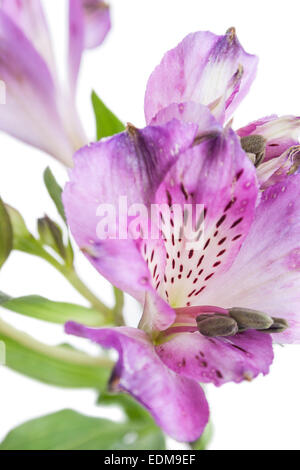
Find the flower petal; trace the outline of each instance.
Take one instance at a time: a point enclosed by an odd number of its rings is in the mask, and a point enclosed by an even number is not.
[[[157,423],[165,432],[178,441],[188,442],[198,439],[207,424],[209,411],[203,390],[195,381],[179,376],[165,366],[158,357],[153,346],[150,342],[148,336],[140,330],[132,328],[122,327],[110,329],[93,329],[71,322],[66,324],[66,333],[88,338],[107,348],[115,348],[119,354],[119,358],[112,376],[111,386],[116,390],[129,392],[152,414]]]
[[[0,75],[5,85],[6,91],[6,104],[0,106],[0,129],[24,141],[49,153],[68,165],[72,164],[73,147],[71,142],[64,132],[64,126],[58,108],[55,86],[47,65],[23,33],[4,12],[0,10]]]
[[[179,333],[167,341],[156,347],[156,351],[163,362],[175,372],[183,376],[205,383],[211,382],[218,386],[231,381],[238,383],[244,380],[251,380],[261,373],[265,375],[269,372],[269,367],[273,360],[272,340],[271,335],[265,334],[252,330],[229,337],[206,338],[198,332],[190,333]]]
[[[72,92],[75,92],[78,75],[82,56],[84,49],[97,47],[102,43],[111,27],[109,6],[103,0],[69,0],[69,72]]]
[[[265,189],[270,186],[278,182],[285,180],[287,176],[299,172],[300,160],[300,145],[295,145],[297,146],[289,147],[283,154],[276,158],[272,158],[265,162],[261,163],[257,169],[257,174],[261,189]]]
[[[180,103],[188,101],[194,101],[209,106],[217,118],[221,121],[227,120],[246,94],[256,74],[257,58],[245,52],[237,39],[234,29],[230,28],[225,36],[217,36],[209,32],[199,32],[189,35],[175,48],[166,53],[160,64],[154,71],[148,81],[145,99],[145,114],[147,123],[151,122],[159,111],[173,103]]]
[[[285,318],[291,326],[285,332],[273,335],[274,340],[280,342],[300,342],[300,277],[299,273],[300,269],[300,175],[291,175],[286,180],[272,186],[263,192],[262,199],[256,213],[255,220],[237,258],[229,271],[216,281],[214,288],[218,296],[218,302],[225,307],[241,307],[257,309],[275,317]],[[206,304],[210,304],[213,298],[212,293],[207,293],[203,300]]]
[[[215,118],[206,106],[193,102],[186,102],[184,103],[173,103],[167,107],[160,110],[152,120],[150,125],[162,125],[174,119],[187,123],[194,123],[198,125],[198,134],[206,133],[211,132],[218,131],[220,128]]]
[[[55,64],[49,30],[48,26],[40,0],[1,0],[0,6],[2,11],[6,13],[12,20],[23,32],[28,39],[33,45],[46,62],[48,66],[54,74],[55,70]]]
[[[80,150],[75,156],[75,167],[70,173],[70,181],[64,191],[63,198],[69,225],[77,243],[99,272],[117,286],[143,301],[145,289],[153,289],[152,280],[142,251],[141,240],[130,235],[130,222],[127,227],[118,216],[122,203],[126,217],[132,204],[148,204],[170,166],[177,159],[179,154],[192,144],[197,130],[197,125],[188,125],[174,120],[163,127],[150,127],[140,130],[131,127],[125,132]],[[99,237],[99,208],[106,208],[107,203],[116,216],[117,226],[124,228],[124,234],[112,233],[115,227],[114,223],[109,237]],[[157,252],[161,241],[152,241],[158,247],[150,249]]]
[[[201,142],[181,155],[172,167],[156,193],[156,202],[180,206],[180,214],[174,216],[173,227],[180,225],[179,236],[174,232],[166,239],[167,261],[164,282],[160,286],[158,291],[174,307],[181,307],[203,303],[201,299],[204,291],[214,292],[214,279],[228,269],[234,260],[252,224],[258,191],[255,171],[254,167],[240,146],[239,140],[233,131],[228,129]],[[185,222],[185,211],[189,204],[194,212],[194,235],[190,234]],[[199,245],[192,242],[197,240],[201,236]],[[200,214],[195,214],[198,205]],[[205,220],[200,223],[201,217]]]
[[[290,116],[283,116],[279,117],[276,115],[272,115],[253,122],[244,127],[239,129],[236,133],[241,137],[256,134],[263,136],[266,140],[266,155],[264,161],[265,163],[271,159],[278,157],[291,147],[299,144],[300,126],[300,117]]]

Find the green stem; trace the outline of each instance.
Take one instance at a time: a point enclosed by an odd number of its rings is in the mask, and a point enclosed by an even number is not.
[[[83,282],[79,277],[76,272],[73,266],[65,265],[60,264],[58,261],[43,248],[39,248],[39,253],[33,253],[44,259],[62,274],[79,293],[90,302],[91,306],[98,310],[110,318],[112,318],[112,310],[107,307],[102,301],[96,297],[93,293]]]
[[[90,366],[95,365],[103,367],[111,368],[113,364],[112,360],[90,356],[80,351],[73,350],[62,346],[51,346],[38,341],[29,335],[17,329],[5,322],[0,317],[0,336],[2,335],[6,336],[30,349],[50,357],[72,363]]]
[[[101,300],[96,297],[93,293],[83,282],[79,277],[74,269],[70,268],[65,269],[64,268],[60,271],[64,276],[77,291],[85,298],[89,301],[94,308],[98,310],[102,313],[108,316],[112,317],[112,312]]]
[[[125,324],[123,313],[124,301],[124,294],[122,291],[115,287],[113,287],[115,299],[115,305],[113,311],[113,313],[116,325],[121,326]]]

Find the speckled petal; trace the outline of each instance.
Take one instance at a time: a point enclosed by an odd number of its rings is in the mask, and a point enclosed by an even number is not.
[[[174,120],[164,126],[148,127],[142,130],[131,128],[125,132],[82,149],[74,156],[75,166],[70,173],[70,181],[64,190],[63,199],[70,228],[79,246],[98,271],[111,281],[115,285],[128,292],[143,302],[145,290],[153,288],[153,281],[146,262],[148,256],[149,267],[154,258],[154,252],[158,254],[161,240],[150,240],[148,247],[142,247],[141,237],[132,238],[130,228],[131,218],[127,226],[118,219],[120,204],[125,204],[125,214],[132,204],[144,204],[147,208],[165,174],[181,153],[193,143],[197,129],[197,125],[188,125]],[[123,229],[124,233],[110,231],[107,237],[99,237],[98,229],[101,218],[98,209],[109,203],[116,214],[117,225]],[[165,259],[165,254],[160,258]]]
[[[214,293],[221,305],[227,308],[232,307],[243,307],[256,309],[265,312],[271,316],[285,318],[289,323],[290,327],[285,332],[273,335],[273,341],[291,343],[300,341],[300,201],[300,175],[291,175],[286,180],[272,186],[263,192],[262,199],[257,209],[255,220],[238,256],[230,270],[217,280],[214,286]],[[207,293],[202,301],[209,305],[213,300],[212,293]]]
[[[191,378],[200,382],[207,383],[211,382],[218,386],[231,381],[238,383],[244,380],[250,380],[256,377],[259,373],[267,374],[273,359],[272,340],[270,335],[254,331],[249,331],[233,336],[221,338],[208,338],[197,332],[180,333],[155,348],[162,361],[175,372],[183,376]]]
[[[174,212],[172,233],[166,238],[167,261],[164,282],[159,287],[158,291],[174,307],[180,307],[203,304],[202,295],[206,290],[214,292],[214,280],[231,266],[252,224],[258,191],[255,170],[252,164],[240,146],[239,140],[233,131],[227,129],[204,141],[185,152],[170,170],[156,194],[156,202],[179,206],[180,214]],[[189,221],[194,223],[193,233],[189,231],[188,225],[185,221],[185,211],[189,205],[193,208],[193,214]],[[176,229],[181,223],[181,228],[176,234]],[[200,210],[197,215],[197,205]]]
[[[143,331],[137,329],[124,327],[109,329],[92,329],[71,322],[66,325],[66,333],[88,338],[104,347],[116,349],[120,355],[111,379],[111,386],[114,390],[125,391],[134,396],[153,416],[157,423],[165,432],[178,441],[188,442],[196,440],[202,433],[207,423],[209,414],[208,405],[203,391],[199,384],[194,381],[176,374],[162,363],[148,337]]]

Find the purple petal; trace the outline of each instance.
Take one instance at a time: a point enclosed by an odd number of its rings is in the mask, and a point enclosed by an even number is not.
[[[244,380],[251,380],[261,373],[265,375],[269,372],[269,367],[273,360],[272,340],[270,335],[254,331],[248,331],[231,337],[221,338],[209,338],[202,336],[199,332],[189,333],[180,333],[155,348],[162,361],[175,372],[183,376],[205,383],[213,382],[217,387],[231,381],[238,383]]]
[[[265,162],[261,163],[257,169],[257,174],[261,189],[263,190],[272,185],[281,181],[284,181],[288,175],[299,172],[300,158],[300,145],[292,146],[277,158],[273,158]]]
[[[0,11],[0,75],[6,87],[6,104],[0,107],[0,129],[18,138],[49,153],[68,165],[72,165],[72,156],[74,149],[72,140],[66,134],[58,107],[56,91],[53,79],[45,62],[22,32],[3,11]]]
[[[112,376],[111,386],[115,390],[126,391],[135,397],[153,416],[157,423],[165,432],[178,441],[189,442],[197,439],[203,431],[208,421],[209,410],[202,387],[194,381],[176,374],[169,369],[161,362],[147,336],[143,331],[137,329],[124,327],[109,329],[92,329],[71,322],[66,324],[66,333],[88,338],[104,347],[116,349],[120,355]]]
[[[202,296],[205,291],[215,292],[214,285],[215,278],[219,276],[229,268],[237,255],[241,245],[248,233],[254,217],[256,201],[258,193],[255,170],[249,159],[242,150],[237,137],[232,130],[225,130],[224,134],[220,133],[213,136],[185,152],[172,167],[156,193],[156,203],[167,203],[179,205],[181,209],[180,214],[174,216],[174,226],[180,225],[180,215],[183,220],[185,207],[192,204],[194,212],[197,204],[202,213],[194,216],[195,233],[190,235],[185,223],[183,237],[173,235],[166,240],[167,261],[164,282],[157,291],[174,307],[180,307],[203,304]],[[197,239],[202,233],[199,248],[191,247],[190,242]],[[197,222],[201,220],[201,215],[205,217],[203,224]]]
[[[109,7],[103,0],[69,0],[69,72],[72,92],[75,92],[76,86],[82,55],[85,49],[90,48],[94,48],[98,46],[102,43],[111,27]]]
[[[209,32],[199,32],[189,35],[175,48],[166,53],[162,61],[149,78],[145,98],[145,114],[147,123],[151,122],[159,111],[173,103],[180,103],[190,101],[196,102],[209,106],[216,117],[221,121],[227,120],[247,93],[255,76],[257,65],[257,57],[245,53],[238,40],[232,27],[225,36],[217,36]]]
[[[40,0],[1,0],[1,8],[23,32],[28,39],[47,63],[49,68],[54,72],[55,70],[55,64],[49,30],[48,26]]]
[[[273,340],[280,342],[300,342],[300,336],[300,277],[299,273],[300,269],[300,175],[294,175],[286,178],[286,180],[272,186],[263,192],[261,201],[256,213],[255,220],[238,256],[230,270],[215,282],[214,288],[218,295],[218,303],[226,308],[233,307],[243,307],[256,309],[264,312],[272,316],[285,318],[289,323],[290,327],[283,333],[273,335]],[[205,304],[210,304],[215,298],[212,294],[204,298]]]
[[[216,120],[207,107],[199,103],[191,102],[187,102],[178,104],[177,103],[173,103],[167,107],[160,110],[155,117],[151,120],[151,125],[162,125],[174,119],[187,123],[194,123],[198,125],[198,134],[211,133],[219,131],[220,127]]]
[[[237,134],[242,137],[254,134],[262,135],[266,140],[266,155],[264,161],[266,162],[274,158],[278,157],[291,147],[299,144],[300,126],[300,118],[293,116],[282,116],[280,117],[273,115],[253,122],[242,128],[237,131]]]
[[[148,204],[171,164],[177,159],[179,154],[192,144],[197,130],[197,126],[184,124],[174,120],[163,127],[150,127],[140,130],[131,128],[125,132],[80,150],[75,156],[75,167],[70,173],[70,181],[64,190],[63,199],[70,228],[79,246],[100,273],[117,286],[143,301],[145,290],[153,289],[152,279],[145,259],[150,256],[149,263],[153,261],[154,254],[158,255],[161,245],[161,241],[149,241],[148,247],[143,247],[140,238],[134,240],[128,231],[130,226],[124,228],[123,240],[119,232],[115,234],[118,238],[106,237],[98,238],[97,229],[100,219],[97,211],[100,205],[111,204],[118,216],[119,205],[122,198],[126,197],[126,203],[129,208],[133,203]]]

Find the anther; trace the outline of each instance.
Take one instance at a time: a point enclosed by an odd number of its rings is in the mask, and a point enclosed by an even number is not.
[[[286,330],[289,326],[287,321],[284,319],[280,318],[272,317],[273,323],[268,329],[262,330],[262,332],[271,334],[276,333],[281,333]]]
[[[231,336],[235,335],[238,331],[238,326],[235,320],[226,315],[222,315],[216,314],[218,315],[201,315],[196,319],[199,332],[203,335],[209,337],[227,336]]]
[[[229,315],[238,323],[239,332],[244,331],[248,329],[262,330],[266,330],[270,328],[273,324],[273,319],[269,316],[261,312],[255,310],[243,308],[229,308]]]
[[[263,162],[265,155],[266,141],[263,136],[254,134],[253,135],[245,136],[241,138],[241,145],[243,149],[248,155],[248,156],[256,167],[257,167]]]

